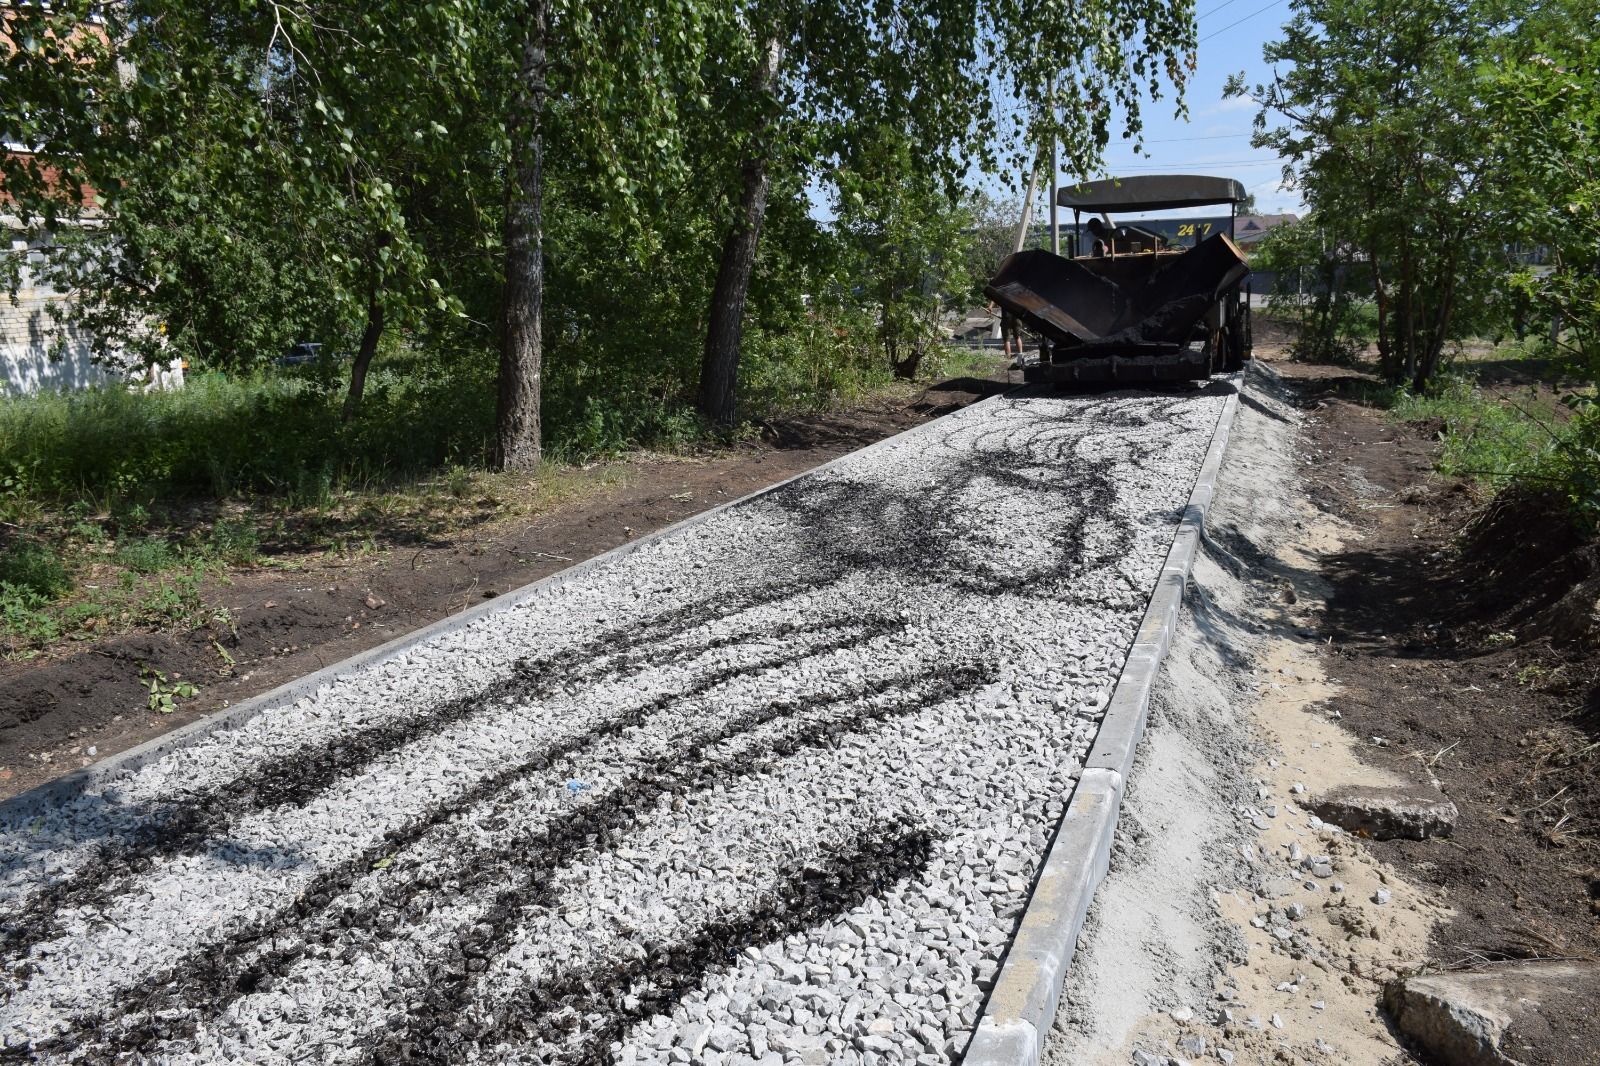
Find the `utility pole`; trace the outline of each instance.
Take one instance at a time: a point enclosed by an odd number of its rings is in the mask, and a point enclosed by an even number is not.
[[[1025,245],[1028,228],[1031,220],[1032,205],[1036,192],[1039,173],[1038,157],[1036,153],[1035,162],[1027,183],[1027,190],[1022,209],[1021,218],[1013,246],[1013,253],[1020,252]],[[1003,338],[1002,316],[997,318],[992,329],[991,338],[1006,340],[1006,353],[1010,355],[1009,338]]]
[[[1052,75],[1049,85],[1048,96],[1051,123],[1050,166],[1050,213],[1051,253],[1060,256],[1060,237],[1058,195],[1059,181],[1058,148],[1057,138],[1053,127],[1056,113],[1054,78]]]
[[[1039,173],[1037,156],[1034,165],[1029,177],[1026,194],[1022,210],[1021,219],[1014,245],[1013,252],[1021,252],[1026,242],[1026,237],[1032,214],[1033,202],[1036,195]]]

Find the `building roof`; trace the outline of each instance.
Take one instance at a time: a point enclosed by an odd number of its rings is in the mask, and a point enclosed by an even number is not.
[[[1267,233],[1278,226],[1298,221],[1298,215],[1290,213],[1242,215],[1235,220],[1235,242],[1241,245],[1247,245],[1258,241],[1265,237]]]

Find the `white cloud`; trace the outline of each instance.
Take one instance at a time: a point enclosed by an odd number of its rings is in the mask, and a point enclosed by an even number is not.
[[[1227,97],[1199,113],[1202,116],[1231,113],[1243,111],[1253,111],[1258,109],[1258,103],[1246,97]]]

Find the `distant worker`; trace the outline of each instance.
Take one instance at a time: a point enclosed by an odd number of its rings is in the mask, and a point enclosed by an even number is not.
[[[1088,222],[1088,229],[1091,236],[1095,238],[1092,247],[1092,253],[1094,257],[1099,258],[1105,257],[1112,250],[1113,234],[1107,225],[1098,217],[1091,217]]]

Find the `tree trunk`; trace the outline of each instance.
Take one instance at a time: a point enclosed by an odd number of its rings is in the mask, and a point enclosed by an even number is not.
[[[1403,343],[1404,359],[1403,372],[1406,380],[1414,380],[1418,375],[1418,352],[1417,305],[1419,284],[1418,269],[1409,239],[1402,238],[1401,246],[1402,254],[1401,304],[1402,322],[1401,338]]]
[[[712,295],[700,383],[699,406],[704,414],[718,424],[731,424],[735,411],[737,375],[744,309],[764,218],[770,181],[767,168],[766,141],[771,119],[763,116],[756,132],[754,153],[742,165],[742,186],[739,211],[725,242]],[[776,89],[783,52],[783,41],[775,36],[767,41],[763,60],[751,87],[765,108],[767,97]]]
[[[542,256],[542,113],[546,97],[547,41],[550,0],[527,0],[518,82],[510,114],[511,166],[504,235],[506,261],[502,305],[502,330],[496,425],[495,466],[502,470],[533,470],[541,461],[541,411],[543,262]]]
[[[1376,314],[1377,343],[1380,367],[1386,381],[1392,384],[1397,383],[1392,377],[1394,353],[1391,333],[1390,308],[1383,272],[1380,265],[1376,243],[1372,242],[1369,246],[1368,256],[1373,285]]]
[[[369,304],[366,323],[352,367],[352,374],[343,409],[342,418],[345,423],[353,420],[359,412],[364,392],[364,385],[368,369],[376,353],[377,347],[385,327],[384,309],[379,299],[376,284],[369,293]]]
[[[1433,384],[1442,360],[1443,348],[1450,331],[1454,308],[1456,270],[1454,266],[1455,258],[1452,254],[1446,260],[1444,267],[1446,280],[1443,293],[1438,297],[1436,312],[1431,330],[1427,338],[1424,356],[1412,384],[1413,391],[1423,392]]]

